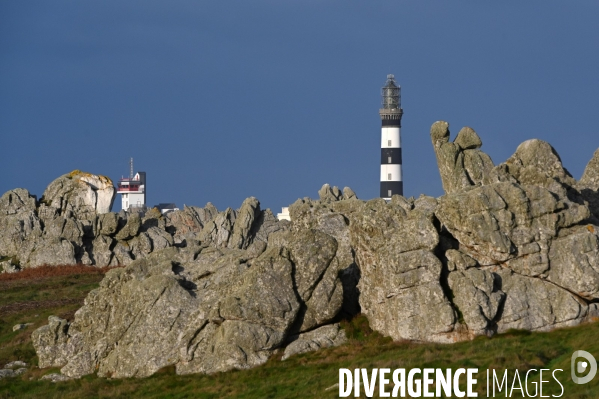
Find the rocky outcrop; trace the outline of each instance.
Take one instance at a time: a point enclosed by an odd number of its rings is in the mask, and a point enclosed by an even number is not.
[[[69,240],[52,237],[44,237],[41,239],[36,241],[34,246],[28,257],[24,258],[26,264],[30,266],[51,265],[72,265],[77,263],[74,245]]]
[[[53,316],[48,317],[49,324],[42,327],[36,330],[32,333],[32,340],[36,345],[36,351],[38,358],[38,364],[40,368],[52,367],[59,366],[66,363],[68,359],[67,357],[69,353],[73,352],[73,349],[69,347],[68,342],[67,330],[68,324],[66,320]]]
[[[35,243],[42,235],[42,225],[36,213],[36,197],[30,194],[27,190],[21,189],[17,189],[6,192],[0,199],[0,258],[13,258],[16,260],[20,259],[28,255],[34,247]],[[16,261],[16,265],[20,264]]]
[[[348,201],[314,201],[307,199],[297,201],[288,208],[293,221],[291,227],[292,231],[300,231],[304,229],[311,229],[319,231],[334,238],[337,243],[337,251],[333,260],[336,265],[338,275],[341,282],[343,295],[342,311],[347,317],[356,314],[360,311],[358,298],[359,294],[357,287],[360,276],[360,272],[355,261],[355,256],[351,243],[348,216],[362,209],[362,201],[355,201],[355,195],[347,197]],[[354,193],[351,189],[345,187],[344,192]],[[326,276],[330,279],[333,276]]]
[[[441,226],[441,233],[451,239],[453,248],[445,251],[444,261],[448,266],[448,282],[453,298],[454,306],[463,318],[463,324],[475,335],[517,328],[532,330],[547,330],[560,326],[576,324],[596,314],[597,291],[599,287],[599,243],[590,208],[579,190],[583,187],[588,190],[587,196],[592,198],[593,160],[589,165],[581,182],[577,182],[563,166],[558,154],[548,143],[534,139],[522,143],[507,161],[484,173],[482,185],[472,184],[459,187],[449,185],[445,196],[441,197],[435,215]],[[446,165],[446,176],[456,176],[462,172],[459,166]],[[438,121],[431,129],[431,137],[439,136],[438,131],[448,124]]]
[[[336,186],[331,187],[328,183],[324,184],[318,192],[319,198],[321,202],[332,202],[345,199],[358,199],[355,193],[350,187],[344,187],[342,191]]]
[[[202,243],[223,248],[248,249],[254,241],[267,242],[270,234],[285,228],[286,223],[279,223],[269,210],[261,210],[258,199],[248,197],[239,210],[228,209],[220,213],[210,202],[203,208],[189,207],[163,215],[156,208],[143,212],[109,212],[115,193],[109,178],[78,171],[73,171],[54,180],[45,191],[40,201],[23,189],[10,190],[0,198],[0,261],[8,264],[2,268],[10,271],[43,265],[79,264],[103,266],[126,265],[137,259],[141,259],[156,251],[173,246],[183,247]]]
[[[246,249],[251,242],[251,237],[250,232],[254,222],[260,211],[259,201],[255,197],[250,197],[245,200],[237,214],[236,220],[232,230],[231,240],[228,244],[229,248]]]
[[[37,202],[36,197],[31,195],[27,190],[18,188],[14,190],[10,190],[0,197],[0,216],[13,215],[29,211],[35,211]]]
[[[97,234],[97,221],[110,211],[115,193],[112,183],[108,178],[78,171],[74,171],[56,179],[48,186],[39,202],[24,189],[11,190],[3,195],[0,200],[0,257],[11,257],[19,267],[33,267],[41,265],[73,264],[78,263],[89,264],[93,263],[85,249]]]
[[[430,197],[359,200],[353,191],[325,185],[318,191],[319,199],[301,198],[289,207],[291,222],[280,222],[253,197],[246,199],[238,210],[188,207],[164,217],[156,212],[136,217],[125,213],[100,215],[90,219],[69,217],[66,210],[39,209],[39,229],[26,191],[0,200],[10,204],[10,217],[33,221],[14,233],[27,243],[30,236],[54,248],[63,248],[64,255],[78,259],[129,266],[109,272],[98,288],[90,293],[72,321],[51,318],[48,325],[36,330],[32,337],[42,367],[61,367],[62,374],[70,378],[96,372],[101,376],[121,377],[148,376],[165,366],[174,365],[179,374],[216,372],[258,366],[283,347],[283,357],[342,343],[345,336],[336,321],[363,312],[373,329],[396,340],[448,343],[515,329],[546,331],[599,317],[599,232],[597,213],[597,153],[578,182],[565,170],[555,149],[541,140],[526,140],[507,161],[496,166],[482,150],[482,141],[472,128],[463,128],[451,143],[448,123],[440,121],[432,125],[431,136],[445,192],[439,199]]]
[[[62,367],[61,372],[68,377],[77,377],[97,371],[100,376],[124,377],[147,376],[168,365],[175,365],[179,374],[205,373],[248,368],[264,363],[275,349],[283,345],[297,327],[305,322],[307,312],[299,319],[301,307],[309,310],[318,305],[310,302],[331,265],[330,259],[335,256],[336,244],[331,238],[318,247],[289,248],[274,245],[266,250],[264,243],[254,243],[248,250],[199,246],[165,249],[133,262],[127,267],[110,271],[97,289],[88,294],[83,307],[77,311],[73,322],[51,317],[49,324],[35,331],[32,337],[38,354],[40,367]],[[308,234],[305,238],[291,239],[292,244],[306,240],[314,244],[323,237]],[[343,342],[339,333],[330,339],[337,344]],[[338,313],[340,302],[331,310]]]
[[[66,377],[77,377],[97,371],[99,375],[116,377],[147,376],[168,365],[175,365],[179,374],[207,373],[252,367],[263,363],[279,348],[292,341],[299,345],[297,336],[308,337],[298,353],[316,345],[327,346],[340,344],[344,335],[337,329],[334,336],[326,328],[317,335],[307,333],[331,322],[340,314],[344,301],[344,289],[340,273],[353,263],[347,227],[341,216],[323,221],[321,229],[299,228],[291,231],[287,222],[279,223],[269,210],[262,211],[256,198],[248,198],[238,210],[228,209],[219,213],[211,204],[204,209],[188,207],[167,219],[159,214],[99,216],[95,231],[103,232],[93,239],[91,253],[95,262],[130,263],[127,267],[109,272],[98,289],[91,292],[72,322],[51,316],[49,324],[35,331],[33,338],[41,367],[59,367]],[[340,245],[335,237],[322,231],[332,231],[340,220],[345,229]]]

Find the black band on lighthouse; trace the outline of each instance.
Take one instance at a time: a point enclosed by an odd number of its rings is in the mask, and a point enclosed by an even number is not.
[[[402,157],[401,148],[381,148],[381,165],[388,164],[402,164]]]
[[[396,194],[403,195],[403,181],[380,181],[380,197],[385,198],[389,198]]]
[[[382,119],[382,126],[385,127],[401,127],[401,119]]]

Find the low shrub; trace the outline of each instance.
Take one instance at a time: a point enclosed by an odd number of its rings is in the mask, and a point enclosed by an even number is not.
[[[120,266],[107,266],[101,267],[81,265],[44,265],[33,268],[27,268],[15,273],[6,273],[0,274],[0,281],[29,280],[34,280],[52,277],[73,275],[80,274],[104,274],[110,270]]]

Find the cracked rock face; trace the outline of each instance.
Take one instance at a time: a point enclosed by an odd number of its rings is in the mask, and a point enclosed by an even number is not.
[[[449,273],[448,280],[449,286],[453,294],[455,307],[461,311],[464,323],[472,336],[483,335],[493,331],[496,321],[499,315],[500,308],[503,304],[505,297],[505,293],[499,289],[498,278],[496,274],[474,267],[463,270],[457,270]]]
[[[433,223],[431,212],[414,209],[407,213],[401,207],[385,203],[381,200],[373,200],[365,204],[363,211],[355,216],[351,223],[351,236],[361,274],[359,285],[361,311],[366,315],[372,328],[395,339],[408,339],[422,341],[449,342],[453,340],[452,333],[456,318],[455,312],[445,295],[440,282],[442,264],[433,252],[439,242],[439,235]]]
[[[36,213],[36,198],[24,189],[16,189],[6,192],[0,199],[0,257],[15,257],[19,259],[28,256],[35,244],[35,241],[42,236],[42,225]]]
[[[589,315],[589,307],[587,303],[566,290],[541,279],[523,276],[506,269],[499,269],[496,274],[500,279],[500,289],[506,293],[506,297],[501,316],[497,323],[499,332],[504,332],[510,329],[522,329],[534,331],[548,331],[554,328],[577,325],[582,320]]]

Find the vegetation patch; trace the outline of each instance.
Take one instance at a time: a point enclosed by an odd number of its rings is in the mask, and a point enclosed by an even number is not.
[[[0,274],[0,282],[5,281],[24,280],[29,281],[48,278],[50,277],[92,274],[103,276],[107,271],[119,266],[107,267],[100,267],[80,265],[63,265],[53,266],[45,265],[40,267],[30,268],[26,268],[17,273],[8,273]]]

